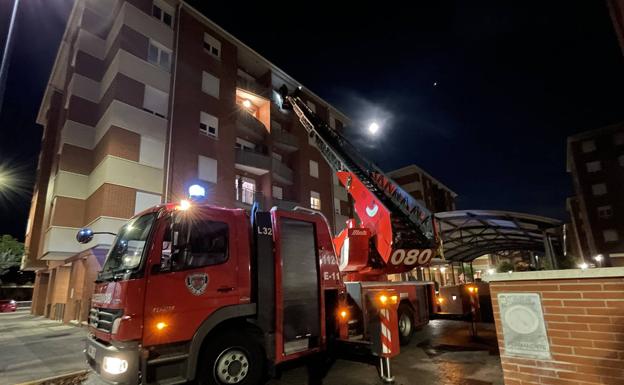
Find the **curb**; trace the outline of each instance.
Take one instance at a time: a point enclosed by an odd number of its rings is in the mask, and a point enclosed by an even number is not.
[[[58,375],[41,379],[29,381],[15,385],[41,385],[74,384],[79,384],[72,382],[64,382],[65,380],[72,381],[73,377],[80,377],[89,373],[89,370],[81,370],[79,371],[71,372]]]

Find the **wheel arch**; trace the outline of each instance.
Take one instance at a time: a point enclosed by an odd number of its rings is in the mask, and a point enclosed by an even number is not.
[[[214,312],[204,320],[195,333],[190,343],[187,365],[187,380],[194,380],[196,377],[198,360],[202,351],[205,339],[212,333],[236,322],[240,321],[245,322],[245,318],[256,314],[256,304],[240,304],[223,307]]]

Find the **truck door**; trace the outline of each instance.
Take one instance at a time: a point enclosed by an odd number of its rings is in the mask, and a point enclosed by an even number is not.
[[[146,288],[144,342],[146,346],[173,342],[190,340],[200,324],[215,310],[224,306],[239,303],[239,292],[237,282],[237,265],[240,245],[237,245],[235,219],[227,210],[200,207],[192,207],[186,212],[176,212],[170,217],[163,220],[155,238],[153,247],[160,248],[160,252],[154,252],[147,270],[148,280]]]
[[[282,314],[278,314],[277,321],[282,330],[282,338],[281,345],[277,348],[286,356],[318,348],[321,334],[320,289],[315,223],[286,217],[280,216],[279,224],[278,258],[277,264],[278,308],[283,309]]]

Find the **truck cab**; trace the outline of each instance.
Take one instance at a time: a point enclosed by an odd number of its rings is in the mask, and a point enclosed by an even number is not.
[[[180,383],[195,379],[205,384],[257,383],[272,369],[281,363],[325,350],[332,339],[339,339],[341,306],[346,292],[340,274],[329,228],[322,215],[301,211],[285,211],[274,209],[269,212],[253,212],[253,219],[243,210],[185,203],[181,205],[161,205],[138,214],[120,229],[98,278],[89,319],[90,334],[85,354],[90,365],[103,379],[116,383]],[[86,229],[81,231],[84,241],[93,235]]]

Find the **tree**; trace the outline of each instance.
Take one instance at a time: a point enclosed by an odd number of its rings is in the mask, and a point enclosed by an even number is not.
[[[22,257],[24,254],[24,244],[11,236],[12,235],[4,234],[0,239],[0,275],[6,273],[10,268],[15,266],[19,267],[21,263]]]

